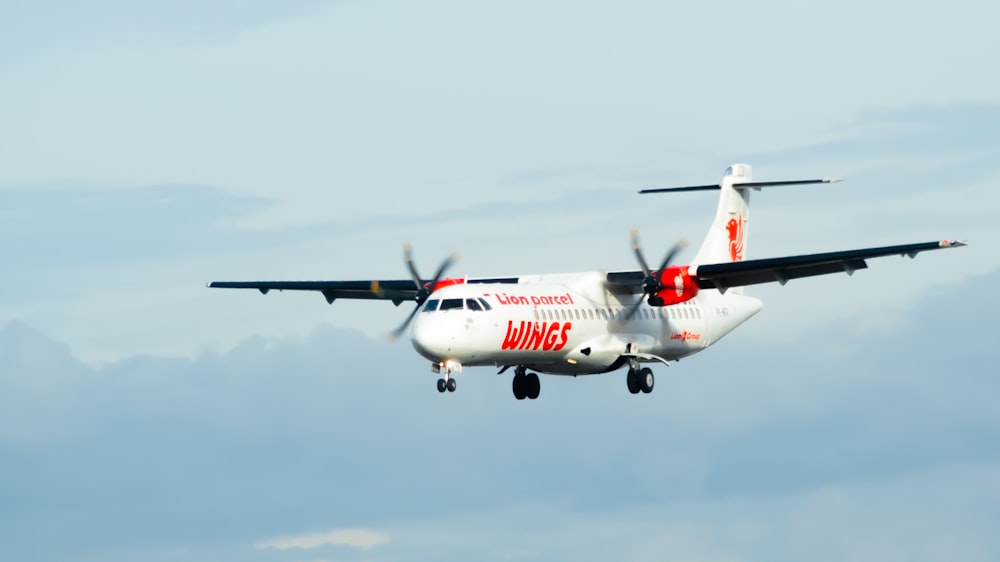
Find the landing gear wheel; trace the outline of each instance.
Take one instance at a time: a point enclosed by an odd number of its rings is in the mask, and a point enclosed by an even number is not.
[[[647,394],[652,392],[655,380],[652,370],[648,368],[644,368],[639,371],[638,376],[639,387],[642,392]]]
[[[525,376],[526,397],[532,400],[537,399],[540,393],[540,381],[538,375],[534,373],[530,373]]]
[[[512,382],[512,389],[514,396],[517,400],[523,400],[527,397],[526,386],[527,375],[519,373],[514,375]]]
[[[636,371],[630,368],[627,374],[627,379],[626,379],[628,391],[632,394],[638,394],[640,390],[640,384],[639,377]]]
[[[457,383],[455,379],[454,378],[450,378],[446,383],[446,387],[448,392],[453,392],[455,391],[457,387]]]
[[[447,384],[445,380],[443,379],[438,379],[437,383],[437,387],[438,391],[442,393],[446,391]]]

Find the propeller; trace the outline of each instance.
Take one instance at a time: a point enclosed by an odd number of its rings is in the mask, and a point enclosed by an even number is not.
[[[632,248],[645,276],[642,283],[642,289],[647,301],[655,298],[656,294],[666,288],[661,284],[660,276],[663,270],[667,268],[680,251],[687,246],[687,241],[683,239],[679,240],[669,251],[658,269],[654,270],[650,269],[643,255],[639,241],[637,230],[631,230],[631,236]],[[629,310],[624,320],[626,322],[632,319],[644,299],[640,297]]]
[[[390,339],[396,339],[405,331],[443,276],[445,272],[458,258],[457,254],[452,254],[446,257],[439,266],[434,276],[430,282],[425,284],[417,271],[412,255],[412,247],[408,242],[404,247],[404,256],[405,262],[417,290],[414,296],[416,305],[403,323],[390,334]],[[377,289],[377,284],[373,284],[373,292]]]

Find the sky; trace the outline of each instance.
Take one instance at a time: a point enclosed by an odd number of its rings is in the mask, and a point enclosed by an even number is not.
[[[1000,431],[992,351],[999,305],[1000,257],[992,250],[1000,173],[1000,77],[992,70],[1000,43],[992,28],[1000,13],[994,2],[964,0],[924,7],[893,1],[804,6],[800,3],[504,2],[366,0],[95,2],[0,2],[0,454],[0,559],[29,561],[321,561],[605,559],[714,561],[799,560],[995,560],[1000,554]],[[679,239],[701,240],[716,205],[711,195],[638,196],[640,188],[712,183],[735,161],[753,164],[756,179],[843,177],[843,183],[753,193],[748,259],[949,238],[969,240],[967,248],[869,261],[869,270],[746,290],[764,301],[764,311],[711,349],[658,372],[654,394],[629,396],[621,373],[577,378],[544,377],[539,401],[515,402],[507,378],[480,367],[459,374],[459,392],[440,396],[427,365],[405,341],[385,341],[409,310],[383,302],[325,302],[320,295],[208,290],[210,280],[406,278],[401,246],[408,241],[425,276],[451,251],[462,255],[452,274],[482,276],[635,268],[628,231],[639,228],[647,255],[659,255]]]

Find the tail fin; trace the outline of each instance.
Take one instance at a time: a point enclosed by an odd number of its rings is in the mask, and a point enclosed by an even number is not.
[[[840,179],[820,179],[752,182],[752,167],[747,164],[734,164],[726,170],[721,184],[706,185],[672,188],[642,189],[640,193],[719,190],[720,194],[716,215],[708,232],[697,254],[690,265],[713,263],[733,262],[743,260],[747,244],[747,230],[749,222],[749,202],[751,189],[758,190],[764,187],[838,182]]]
[[[716,215],[708,232],[698,252],[692,261],[692,265],[738,261],[743,260],[747,239],[747,228],[749,221],[749,210],[750,188],[739,185],[752,181],[752,169],[750,165],[742,164],[735,164],[726,169],[722,182],[718,187],[720,194]]]

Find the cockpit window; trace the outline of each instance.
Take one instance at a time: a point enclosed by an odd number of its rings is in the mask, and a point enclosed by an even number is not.
[[[441,302],[440,311],[451,310],[459,310],[463,309],[463,299],[445,299]]]
[[[482,307],[478,301],[470,298],[471,299],[466,299],[466,309],[474,311],[481,311]]]
[[[482,304],[484,310],[488,311],[492,309],[491,305],[484,299],[479,297],[478,301]]]
[[[439,299],[432,299],[427,301],[423,309],[424,312],[431,312],[437,310],[439,303]]]

